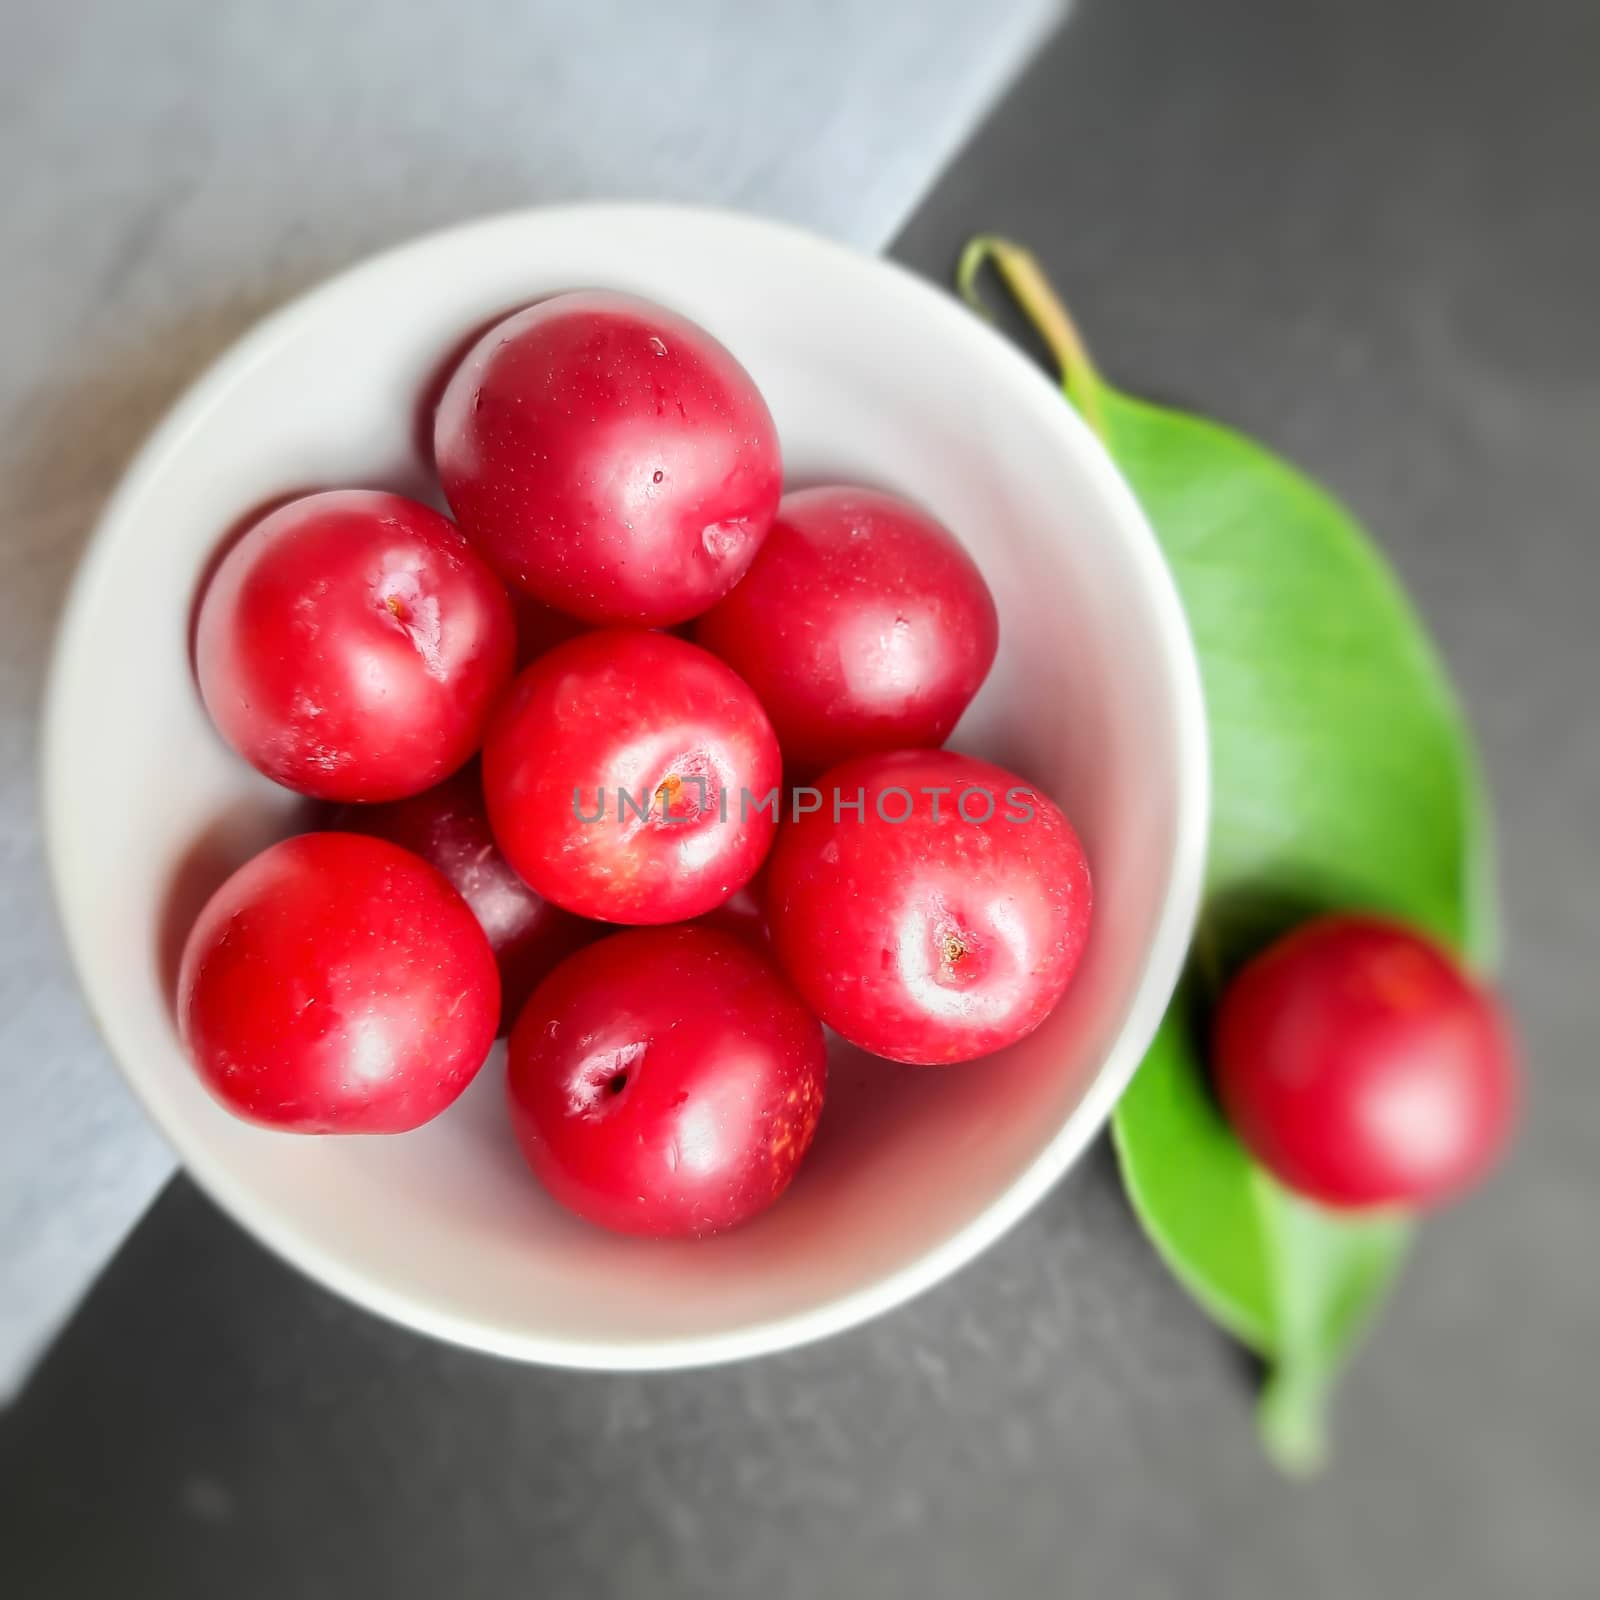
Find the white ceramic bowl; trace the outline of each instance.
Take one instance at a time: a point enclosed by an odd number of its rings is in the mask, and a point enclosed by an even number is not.
[[[428,237],[362,264],[269,317],[195,384],[144,447],[104,514],[74,586],[60,633],[45,718],[45,806],[49,856],[68,941],[94,1016],[130,1083],[201,1186],[257,1237],[327,1286],[392,1319],[472,1347],[549,1363],[616,1369],[679,1366],[775,1350],[848,1327],[925,1289],[992,1243],[1062,1175],[1105,1121],[1155,1030],[1180,970],[1201,884],[1209,788],[1197,663],[1168,571],[1139,508],[1090,433],[1043,375],[947,294],[895,267],[765,220],[672,207],[594,206],[504,215]],[[419,397],[448,353],[485,320],[553,290],[610,286],[655,298],[706,325],[751,370],[776,416],[791,482],[856,479],[905,493],[958,531],[993,587],[1003,625],[997,667],[950,743],[1018,769],[1059,799],[1082,833],[1095,875],[1097,922],[1069,997],[1036,1035],[1001,1056],[952,1069],[897,1069],[836,1047],[818,1144],[785,1200],[748,1227],[705,1242],[659,1243],[608,1236],[557,1210],[524,1169],[503,1115],[499,1054],[455,1107],[426,1129],[396,1138],[301,1138],[247,1127],[216,1106],[186,1065],[170,998],[178,948],[198,905],[234,866],[291,825],[297,802],[235,759],[209,727],[190,673],[191,606],[219,540],[256,506],[291,491],[361,484],[432,494],[416,444]]]

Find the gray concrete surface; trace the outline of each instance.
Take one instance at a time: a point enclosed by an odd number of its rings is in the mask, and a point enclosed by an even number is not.
[[[1249,1371],[1155,1263],[1127,1212],[1103,1147],[1009,1238],[956,1280],[892,1317],[829,1344],[759,1364],[662,1378],[578,1377],[499,1365],[396,1333],[333,1301],[269,1260],[179,1181],[141,1226],[0,1430],[0,1590],[30,1596],[325,1596],[860,1597],[1139,1600],[1562,1600],[1595,1594],[1600,1563],[1600,1282],[1593,1231],[1600,1191],[1600,1080],[1593,1044],[1600,942],[1600,653],[1592,614],[1600,591],[1600,208],[1600,13],[1582,0],[1285,6],[1236,0],[1088,0],[905,230],[896,253],[939,276],[969,230],[999,228],[1031,242],[1050,265],[1110,375],[1251,429],[1328,478],[1379,533],[1432,621],[1477,722],[1501,812],[1509,985],[1527,1037],[1531,1102],[1517,1155],[1491,1187],[1428,1227],[1384,1325],[1348,1377],[1330,1472],[1309,1487],[1276,1480],[1249,1432]]]

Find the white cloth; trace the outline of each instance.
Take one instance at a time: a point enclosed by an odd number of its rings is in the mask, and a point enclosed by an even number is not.
[[[0,1399],[9,1392],[173,1168],[171,1155],[144,1121],[98,1043],[65,961],[40,861],[34,760],[38,705],[52,626],[80,547],[124,461],[183,384],[261,313],[335,268],[422,230],[485,211],[586,196],[678,198],[720,203],[792,218],[863,247],[881,246],[1057,14],[1059,0],[830,0],[764,5],[745,0],[586,0],[581,7],[531,0],[458,0],[436,7],[383,0],[7,0],[0,12],[0,290],[0,885]]]

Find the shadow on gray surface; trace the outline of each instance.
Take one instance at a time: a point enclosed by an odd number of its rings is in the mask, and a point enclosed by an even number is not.
[[[698,1595],[857,1593],[852,1576],[927,1539],[946,1514],[973,1515],[949,1505],[972,1473],[1029,1473],[1041,1441],[1077,1415],[1084,1470],[1130,1470],[1142,1452],[1096,1437],[1119,1408],[1087,1364],[1073,1374],[1071,1347],[1103,1354],[1112,1306],[1126,1291],[1092,1271],[1068,1285],[1086,1247],[1085,1222],[1121,1236],[1125,1262],[1175,1322],[1171,1354],[1188,1313],[1141,1250],[1103,1144],[1024,1229],[951,1287],[868,1329],[784,1358],[684,1375],[606,1377],[513,1366],[406,1335],[332,1298],[245,1240],[184,1178],[175,1181],[106,1274],[16,1406],[0,1418],[0,1590],[34,1599],[127,1592],[185,1597],[429,1597],[452,1593],[641,1594]],[[1230,1349],[1196,1321],[1182,1332],[1183,1351],[1223,1375],[1237,1372]],[[927,1549],[902,1569],[939,1592],[946,1555]],[[1014,1405],[1041,1381],[1058,1391],[1024,1423]],[[1007,1530],[996,1526],[972,1545],[987,1567]],[[940,1448],[928,1459],[925,1426],[939,1430]],[[1036,1251],[1053,1257],[1042,1273],[1028,1263]]]

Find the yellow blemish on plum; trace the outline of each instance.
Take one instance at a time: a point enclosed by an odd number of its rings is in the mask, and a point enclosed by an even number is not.
[[[785,1104],[796,1109],[782,1113],[775,1119],[773,1133],[768,1146],[772,1177],[772,1192],[779,1193],[793,1173],[785,1166],[784,1157],[796,1144],[802,1153],[811,1141],[820,1113],[820,1101],[814,1083],[807,1082],[787,1092]]]

